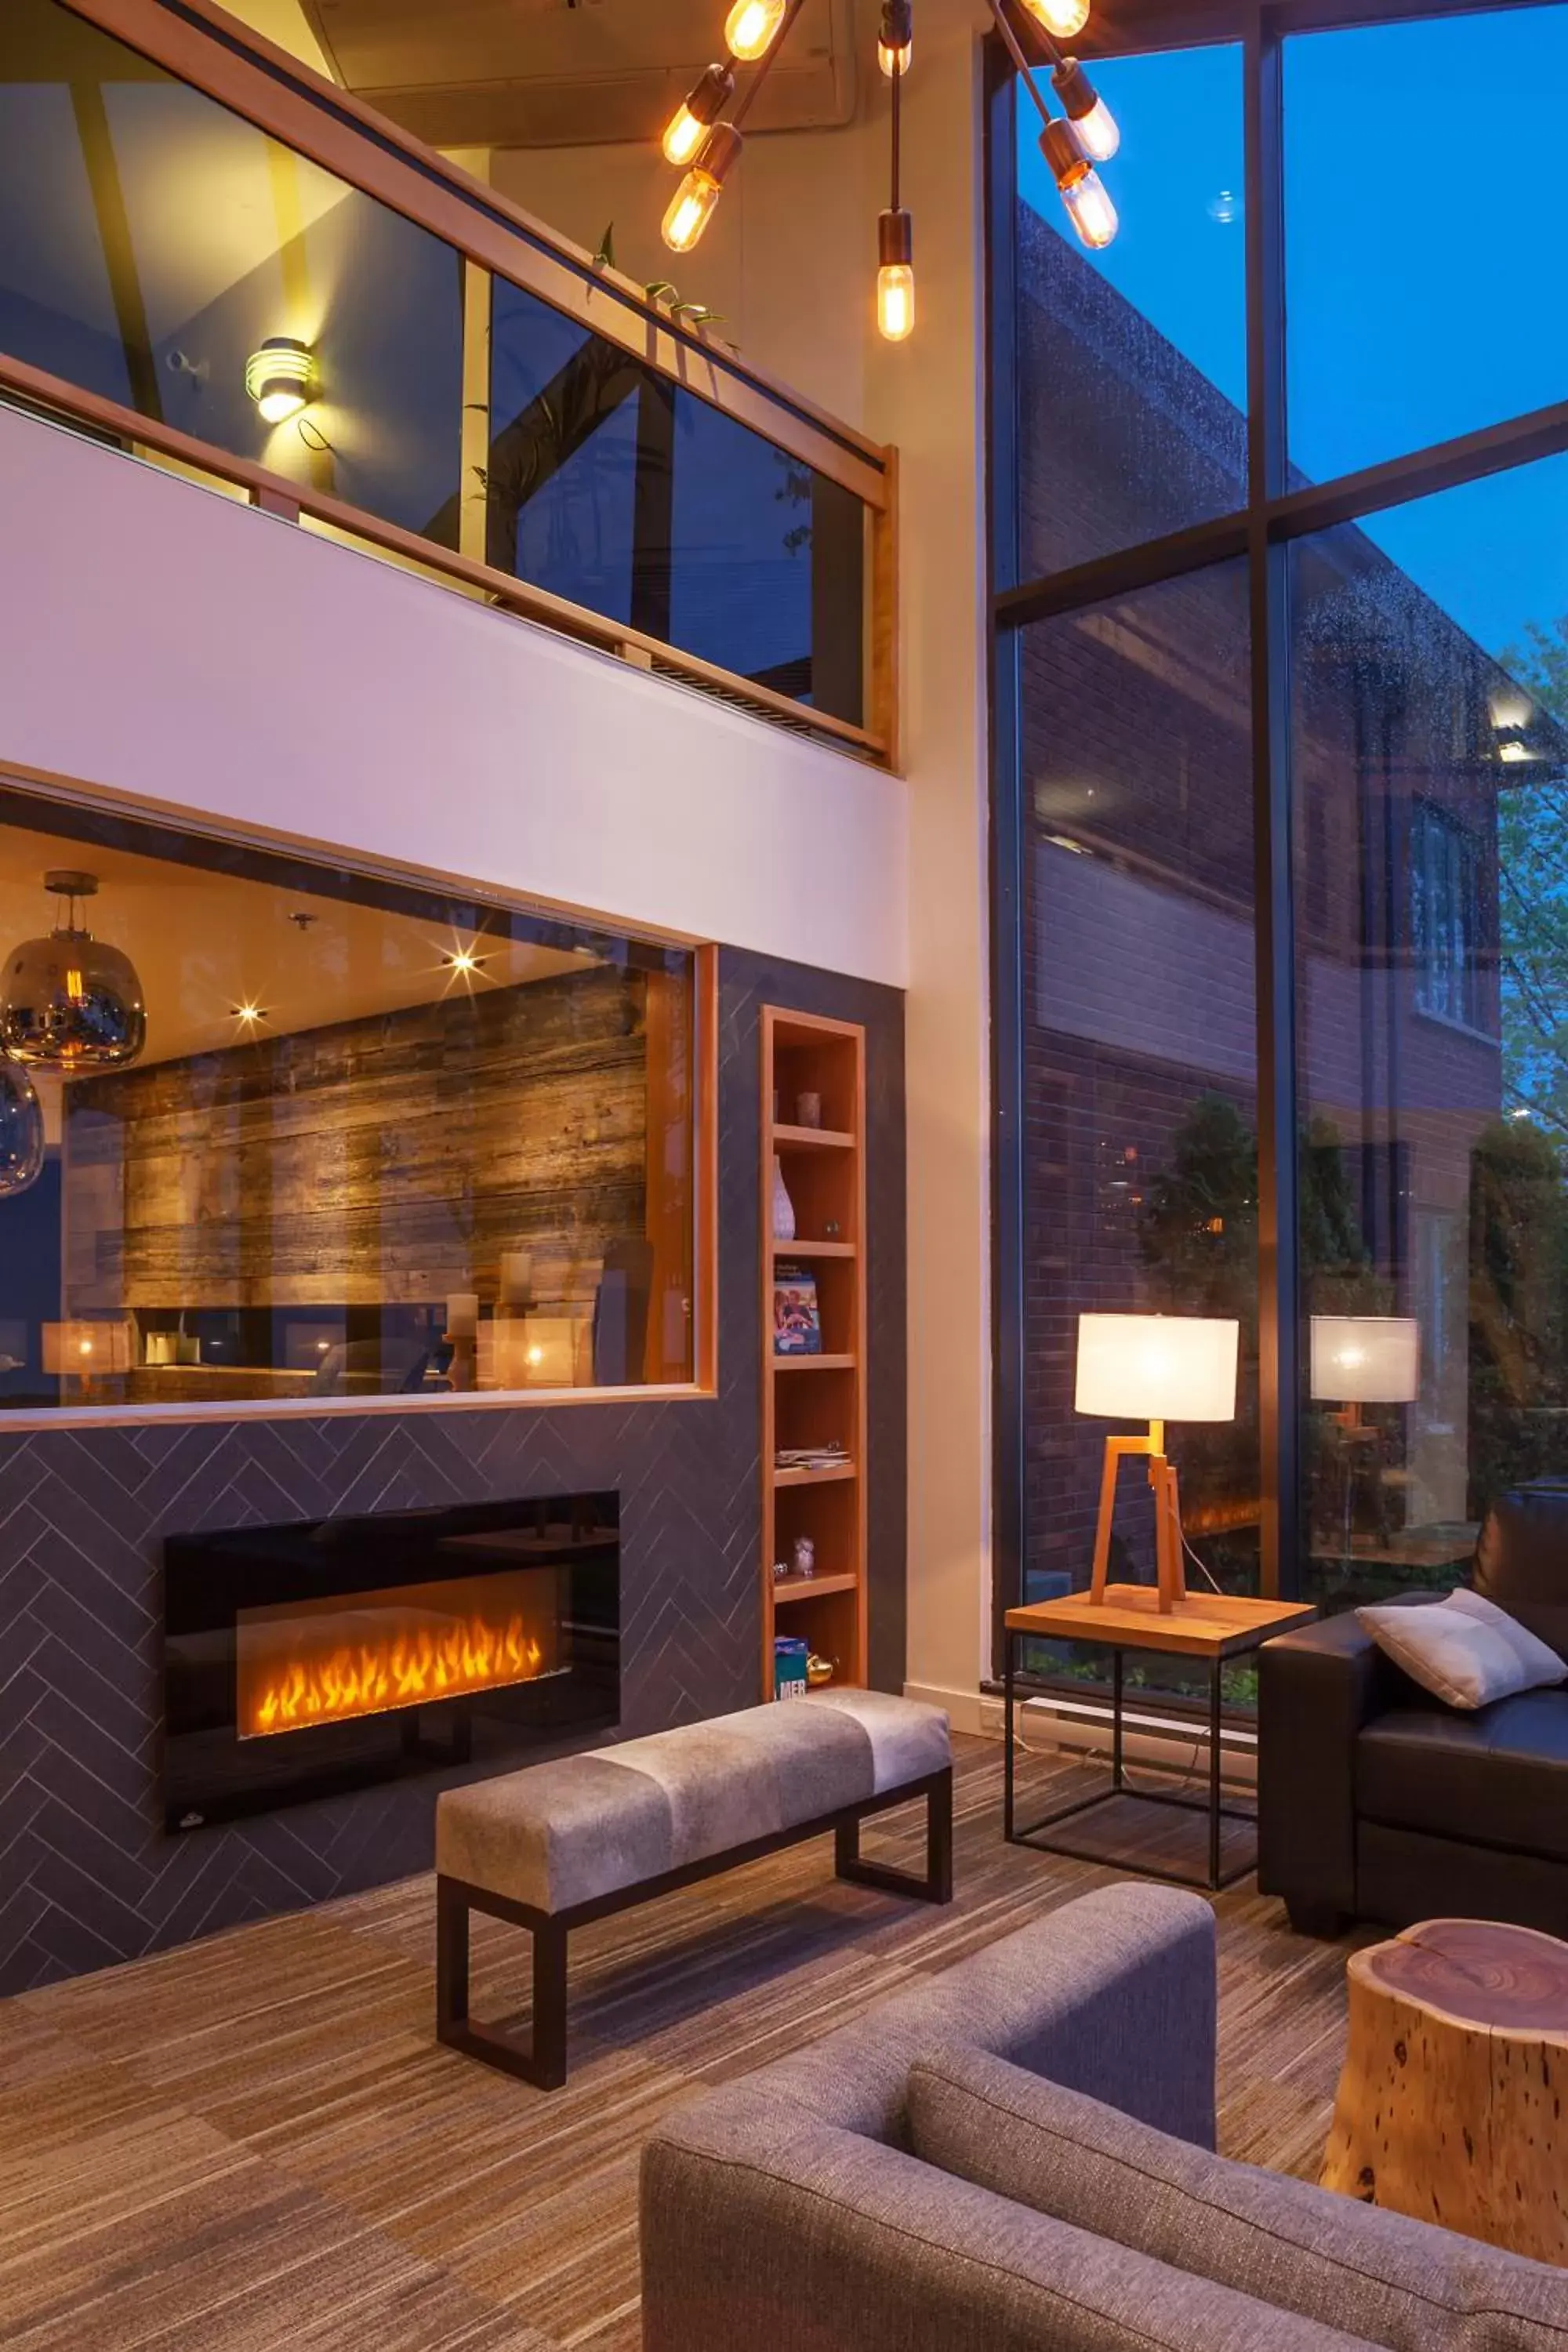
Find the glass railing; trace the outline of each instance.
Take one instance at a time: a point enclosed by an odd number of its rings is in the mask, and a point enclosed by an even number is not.
[[[0,391],[108,432],[142,453],[208,470],[270,509],[352,533],[395,557],[423,562],[518,612],[881,758],[891,758],[889,456],[759,374],[726,346],[668,313],[347,98],[239,38],[205,8],[144,0],[5,0],[0,11]]]

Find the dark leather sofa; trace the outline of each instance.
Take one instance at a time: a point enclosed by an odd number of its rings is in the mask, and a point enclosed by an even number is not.
[[[1429,1916],[1459,1915],[1503,1919],[1568,1936],[1568,1685],[1522,1693],[1467,1715],[1441,1706],[1384,1656],[1352,1612],[1274,1639],[1260,1653],[1258,1784],[1260,1891],[1284,1897],[1293,1927],[1304,1933],[1332,1935],[1352,1917],[1401,1927]],[[1568,1660],[1568,1487],[1532,1487],[1500,1496],[1482,1527],[1469,1582]]]

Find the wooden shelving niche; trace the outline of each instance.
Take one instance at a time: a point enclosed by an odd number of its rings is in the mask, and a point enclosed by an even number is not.
[[[767,1005],[762,1012],[763,1555],[763,1689],[773,1697],[775,1634],[796,1635],[834,1666],[834,1680],[863,1685],[868,1656],[865,1073],[865,1031],[859,1026]],[[775,1345],[775,1292],[779,1269],[797,1265],[816,1281],[822,1352],[780,1355]],[[778,1451],[829,1446],[837,1442],[846,1457],[825,1467],[777,1467]],[[795,1542],[805,1535],[816,1545],[816,1575],[774,1580],[773,1563],[793,1560]],[[787,1240],[773,1235],[774,1159],[795,1213],[795,1236]],[[803,1095],[820,1100],[821,1126],[803,1124],[798,1116]]]

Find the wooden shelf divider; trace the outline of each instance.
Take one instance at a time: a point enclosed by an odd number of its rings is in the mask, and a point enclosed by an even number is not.
[[[863,1686],[868,1666],[868,1563],[866,1333],[866,1035],[862,1026],[766,1005],[761,1013],[763,1385],[763,1692],[773,1698],[775,1633],[786,1630],[833,1663],[837,1680]],[[824,1353],[780,1356],[773,1350],[776,1269],[795,1260],[815,1276]],[[841,1445],[847,1459],[821,1469],[775,1469],[777,1450]],[[794,1208],[798,1237],[786,1241],[773,1234],[773,1169],[776,1157]],[[772,1570],[803,1535],[816,1542],[816,1574],[774,1580]],[[817,1095],[825,1125],[803,1126],[795,1117],[802,1094]]]

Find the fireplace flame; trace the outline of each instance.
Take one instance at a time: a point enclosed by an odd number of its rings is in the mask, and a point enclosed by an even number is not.
[[[453,1610],[449,1586],[437,1607],[407,1607],[413,1591],[405,1591],[403,1607],[365,1609],[366,1601],[384,1602],[394,1595],[357,1596],[317,1615],[309,1609],[273,1620],[248,1657],[241,1628],[238,1729],[241,1738],[264,1736],[430,1703],[531,1680],[550,1670],[545,1650],[521,1610],[488,1609],[476,1603]],[[416,1590],[421,1603],[438,1587]]]

